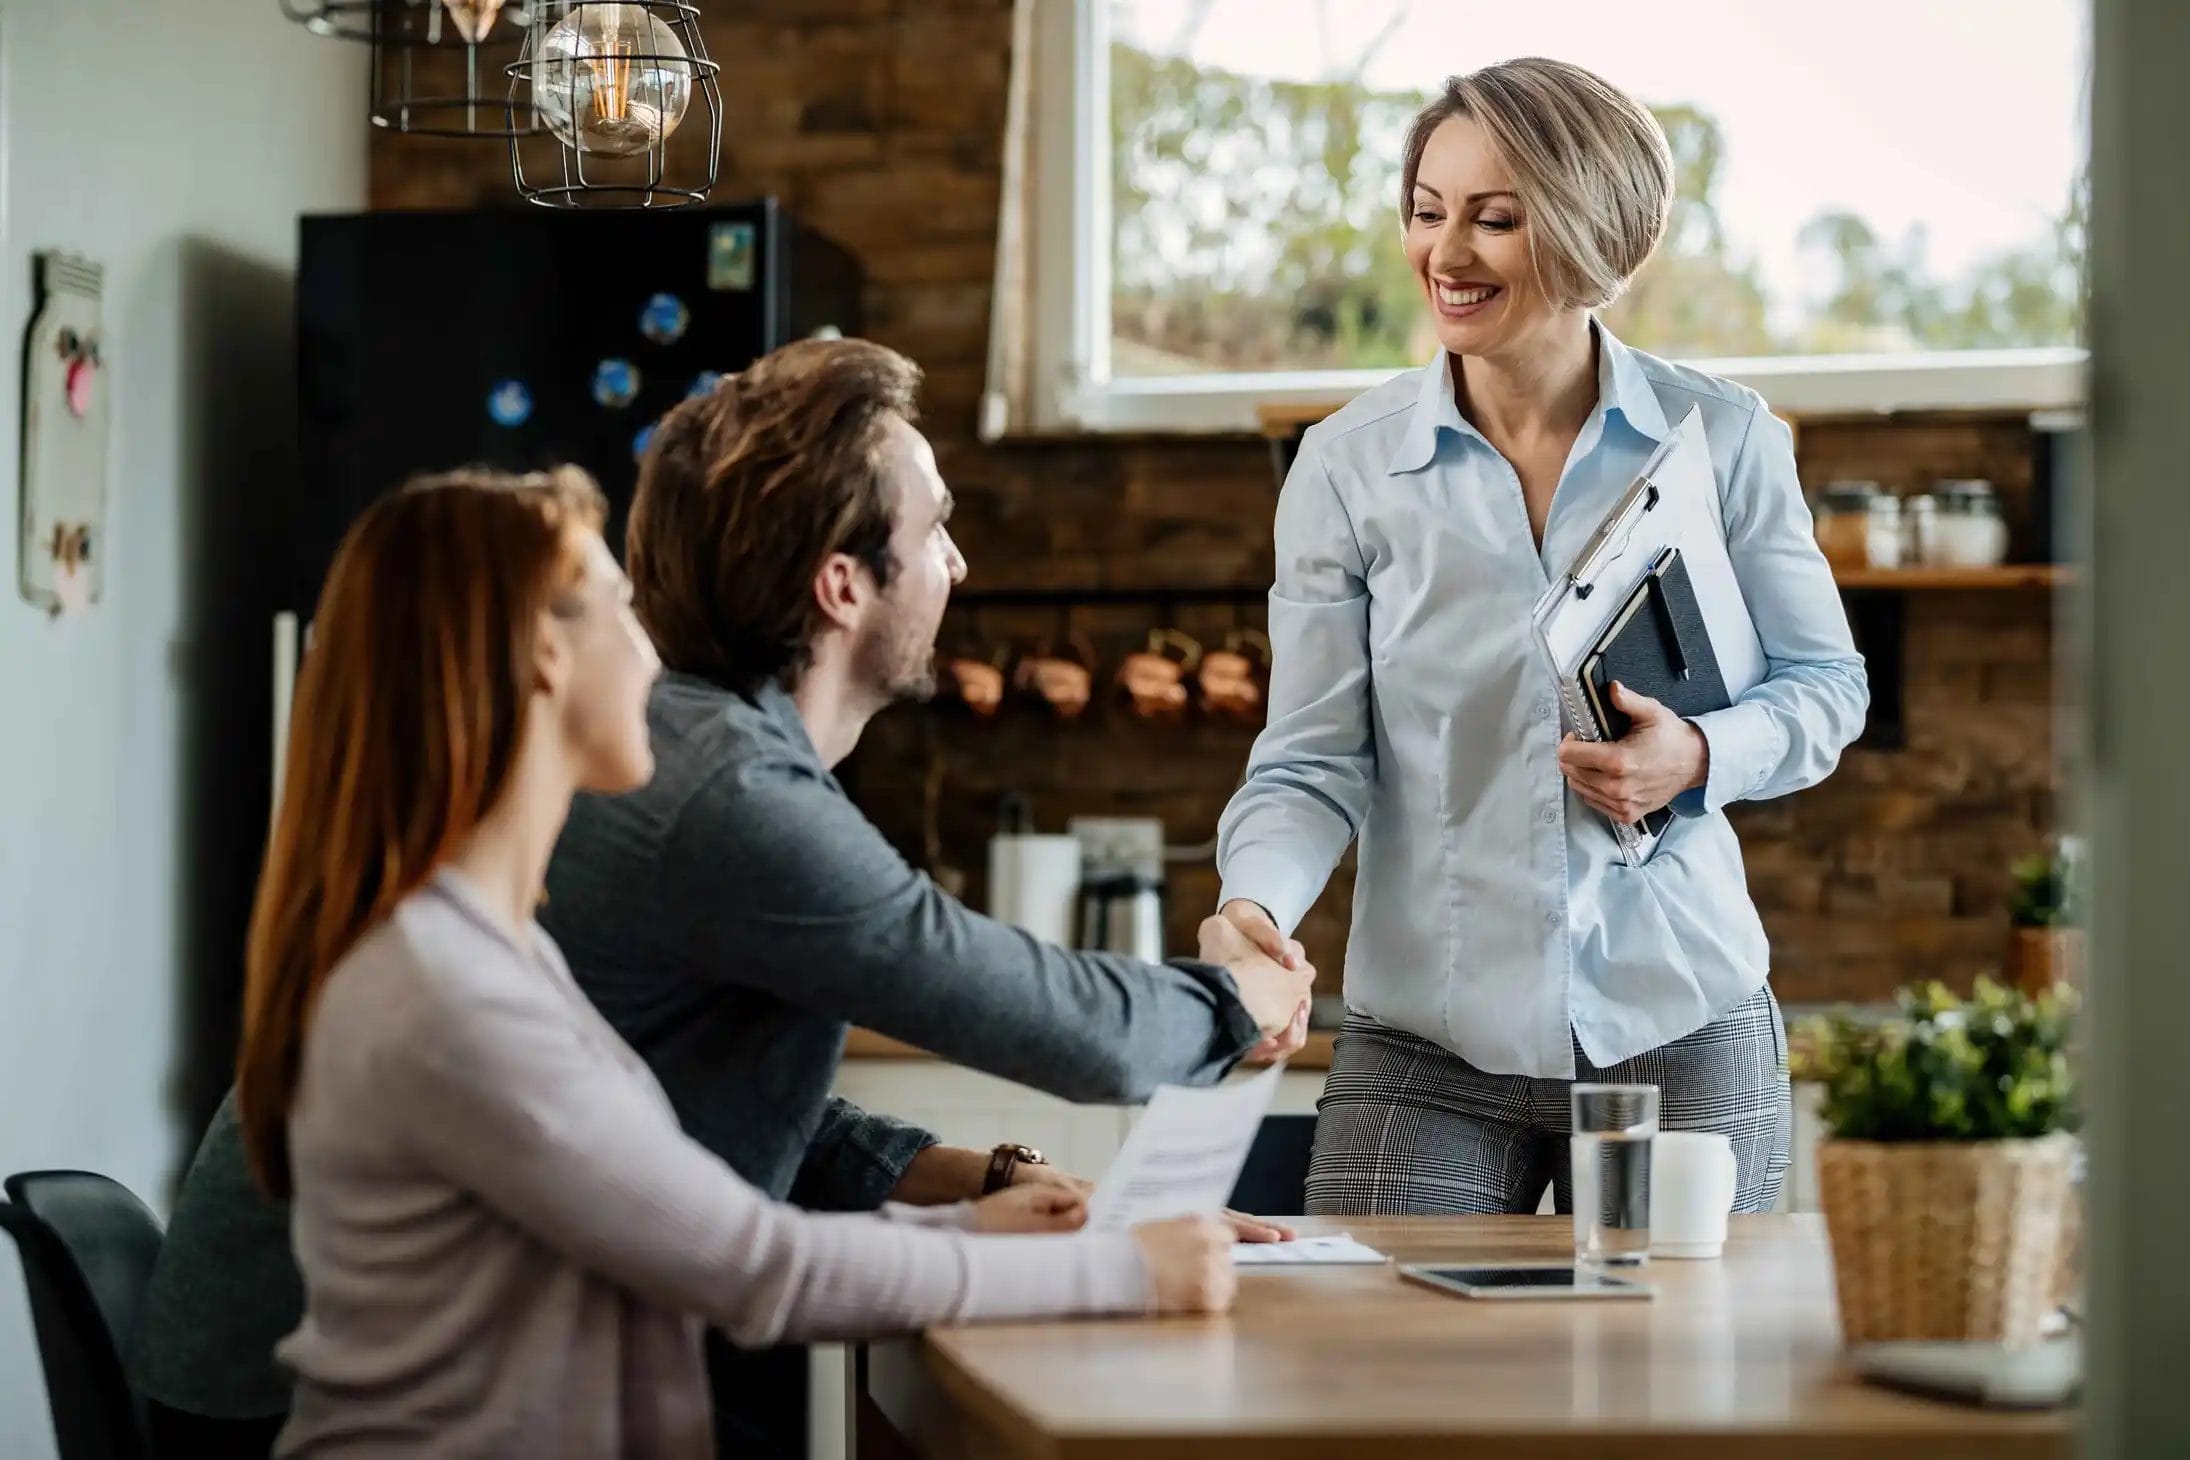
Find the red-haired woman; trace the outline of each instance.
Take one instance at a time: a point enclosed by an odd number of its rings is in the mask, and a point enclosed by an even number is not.
[[[1161,1224],[1126,1235],[972,1235],[1076,1227],[1078,1198],[1033,1186],[943,1214],[811,1215],[771,1203],[684,1134],[646,1067],[591,1008],[533,916],[549,854],[576,790],[625,791],[652,772],[643,708],[659,663],[628,607],[629,587],[600,538],[600,495],[580,472],[518,478],[472,472],[417,482],[370,508],[341,546],[320,601],[298,693],[283,799],[252,921],[238,1097],[245,1143],[264,1186],[290,1199],[307,1311],[280,1355],[297,1373],[296,1401],[278,1447],[283,1455],[709,1455],[712,1447],[699,1333],[705,1321],[747,1344],[907,1330],[938,1321],[1094,1312],[1219,1310],[1231,1300],[1230,1231],[1209,1219]]]

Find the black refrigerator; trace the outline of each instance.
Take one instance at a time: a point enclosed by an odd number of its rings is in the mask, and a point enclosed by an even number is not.
[[[302,219],[297,297],[300,434],[299,482],[290,506],[284,608],[308,616],[339,536],[364,505],[416,472],[474,463],[519,470],[570,462],[592,471],[611,501],[608,541],[619,550],[639,451],[653,422],[685,397],[784,343],[825,331],[858,333],[859,277],[850,255],[766,201],[669,213],[558,213],[535,209],[367,213]]]
[[[575,462],[596,476],[609,499],[608,543],[620,553],[639,450],[652,423],[689,394],[785,343],[824,332],[859,333],[860,276],[849,254],[764,201],[674,212],[561,213],[529,208],[368,213],[303,217],[296,291],[298,466],[292,492],[272,503],[255,537],[276,545],[271,770],[278,797],[297,665],[323,577],[343,533],[365,505],[416,473],[476,463],[518,471]]]
[[[519,471],[572,462],[594,474],[611,504],[606,536],[619,553],[640,451],[651,424],[682,400],[784,343],[826,332],[859,334],[860,275],[848,253],[766,201],[669,213],[559,213],[528,209],[309,216],[302,220],[297,287],[298,475],[270,536],[285,545],[273,631],[272,783],[278,796],[297,666],[321,583],[342,534],[364,506],[415,473],[474,463]],[[753,1354],[741,1368],[744,1383],[773,1397],[765,1420],[773,1440],[788,1451],[803,1451],[808,1371],[802,1348]]]

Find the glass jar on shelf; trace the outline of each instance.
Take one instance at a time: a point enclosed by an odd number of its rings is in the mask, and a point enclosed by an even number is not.
[[[1932,566],[1938,563],[1937,522],[1937,502],[1931,494],[1917,493],[1904,499],[1902,511],[1903,540],[1902,559],[1905,566]]]
[[[1897,569],[1903,565],[1904,536],[1902,522],[1901,499],[1893,493],[1880,491],[1869,500],[1866,514],[1865,553],[1866,566],[1875,569]]]
[[[1829,483],[1819,495],[1814,519],[1816,539],[1827,561],[1835,568],[1860,568],[1868,565],[1872,503],[1884,494],[1875,482],[1846,480]]]
[[[1940,482],[1934,490],[1938,505],[1934,535],[1937,562],[1944,567],[1992,567],[2006,561],[2009,533],[1992,483],[1976,478]]]

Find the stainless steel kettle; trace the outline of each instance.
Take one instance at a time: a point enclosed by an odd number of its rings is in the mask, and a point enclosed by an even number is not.
[[[1084,883],[1081,891],[1079,943],[1083,949],[1113,952],[1151,963],[1161,963],[1165,957],[1165,903],[1162,879],[1139,873],[1122,872],[1096,877]]]

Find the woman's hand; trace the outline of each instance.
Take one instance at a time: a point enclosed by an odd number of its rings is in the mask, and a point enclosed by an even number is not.
[[[1304,946],[1296,940],[1287,938],[1278,928],[1268,911],[1259,904],[1243,898],[1236,898],[1224,904],[1218,915],[1235,925],[1265,955],[1289,969],[1299,969],[1306,964]]]
[[[1701,731],[1659,702],[1614,682],[1611,691],[1613,705],[1633,721],[1625,737],[1614,743],[1587,742],[1569,734],[1559,748],[1559,768],[1582,800],[1617,823],[1631,825],[1666,806],[1681,793],[1705,783],[1709,766],[1709,746]]]
[[[1230,1251],[1233,1241],[1232,1229],[1214,1218],[1199,1216],[1145,1224],[1134,1228],[1131,1234],[1140,1251],[1150,1281],[1155,1311],[1161,1314],[1214,1314],[1229,1311],[1236,1293],[1236,1275]]]
[[[1217,919],[1243,935],[1256,951],[1289,971],[1307,970],[1313,979],[1313,970],[1306,960],[1304,945],[1283,935],[1265,908],[1247,899],[1232,899],[1221,908]],[[1304,1045],[1311,1004],[1303,997],[1288,1028],[1270,1035],[1244,1057],[1251,1063],[1269,1063],[1298,1051]]]
[[[1221,915],[1204,919],[1199,930],[1200,960],[1223,968],[1231,975],[1240,1001],[1264,1037],[1246,1057],[1266,1062],[1295,1053],[1305,1042],[1306,1020],[1316,970],[1302,959],[1289,966],[1263,952],[1231,920]]]
[[[1065,1233],[1078,1230],[1086,1222],[1087,1206],[1085,1195],[1070,1185],[1030,1182],[1010,1187],[974,1202],[970,1230],[985,1234]]]

